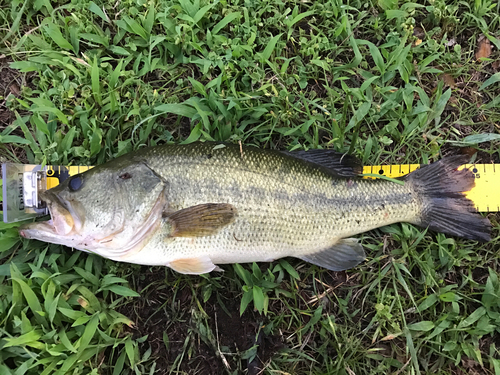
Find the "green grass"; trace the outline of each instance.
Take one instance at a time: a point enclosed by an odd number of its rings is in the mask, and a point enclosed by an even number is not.
[[[484,163],[500,162],[500,4],[490,0],[437,0],[415,3],[393,0],[242,1],[138,0],[52,1],[0,0],[0,159],[49,164],[98,164],[141,147],[171,142],[179,143],[212,140],[291,150],[328,147],[357,155],[367,164],[428,162],[463,151]],[[494,240],[486,244],[447,237],[402,224],[385,227],[362,236],[369,257],[365,263],[347,272],[335,273],[292,259],[257,265],[224,266],[225,272],[199,276],[180,275],[167,269],[116,263],[58,246],[19,239],[15,225],[0,224],[0,374],[22,374],[257,373],[255,367],[264,367],[264,374],[500,374],[500,313],[499,214],[490,213]],[[479,35],[484,34],[493,47],[492,55],[478,62],[474,56]]]

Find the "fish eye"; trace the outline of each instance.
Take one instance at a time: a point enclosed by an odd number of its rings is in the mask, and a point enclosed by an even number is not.
[[[119,176],[120,179],[125,180],[129,179],[133,176],[130,173],[126,172],[120,175]]]
[[[83,179],[81,175],[76,175],[72,177],[71,178],[68,183],[68,186],[71,191],[74,192],[78,190],[82,187],[83,183]]]

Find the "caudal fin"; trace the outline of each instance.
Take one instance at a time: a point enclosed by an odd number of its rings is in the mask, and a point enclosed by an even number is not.
[[[412,183],[415,189],[421,196],[424,204],[423,212],[418,225],[440,232],[469,239],[488,242],[491,238],[490,236],[491,224],[488,219],[477,213],[472,201],[465,197],[465,193],[474,187],[475,183],[473,174],[469,169],[456,170],[461,165],[467,163],[468,159],[466,156],[451,156],[419,169],[408,175],[405,179],[408,183]]]

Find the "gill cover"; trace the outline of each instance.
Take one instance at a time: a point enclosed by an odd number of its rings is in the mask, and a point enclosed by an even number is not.
[[[166,197],[168,184],[144,162],[132,159],[120,158],[110,163],[104,164],[79,175],[71,177],[58,186],[45,192],[44,196],[50,211],[52,220],[47,222],[33,223],[21,228],[21,236],[61,244],[85,251],[93,252],[110,259],[120,259],[140,251],[161,223],[161,216],[167,204]]]

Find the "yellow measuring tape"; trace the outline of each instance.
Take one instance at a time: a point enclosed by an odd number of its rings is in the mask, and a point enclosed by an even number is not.
[[[475,179],[475,187],[465,194],[466,196],[473,201],[478,211],[483,212],[500,212],[500,164],[468,164],[459,168],[468,168],[474,173]],[[394,178],[405,175],[419,168],[421,164],[402,164],[400,165],[365,166],[363,170],[364,174],[376,174]],[[47,170],[47,189],[57,186],[60,182],[58,178],[52,176],[60,174],[55,170],[50,165]],[[85,166],[72,166],[67,168],[69,176],[84,172],[93,167]]]
[[[475,187],[465,194],[466,196],[473,201],[477,210],[481,212],[500,212],[500,164],[465,164],[458,169],[466,168],[472,171],[475,177]],[[403,165],[366,166],[365,166],[362,173],[378,174],[393,178],[399,177],[407,174],[419,168],[421,164],[407,164]]]
[[[53,177],[60,175],[62,171],[60,165],[59,167],[47,166],[47,171],[46,173],[47,177],[46,182],[47,180],[47,190],[59,185],[60,181],[58,177]],[[71,166],[69,167],[63,167],[68,173],[70,177],[77,174],[82,173],[92,168],[92,166]]]

